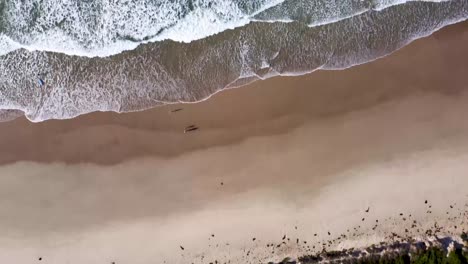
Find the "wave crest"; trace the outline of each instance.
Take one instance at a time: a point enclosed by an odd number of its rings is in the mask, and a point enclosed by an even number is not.
[[[167,40],[183,42],[192,42],[231,29],[241,27],[253,21],[282,22],[298,22],[312,26],[326,24],[354,16],[373,9],[383,9],[407,1],[401,0],[206,0],[119,0],[115,1],[103,0],[74,0],[68,1],[46,0],[41,1],[29,0],[13,0],[0,3],[0,56],[21,48],[31,51],[48,51],[90,57],[98,56],[104,57],[135,49],[139,44]]]
[[[188,43],[175,42],[168,40],[142,45],[135,49],[104,58],[71,56],[65,54],[40,51],[29,52],[23,49],[15,50],[0,57],[0,109],[23,111],[28,119],[37,122],[49,119],[64,119],[95,111],[107,111],[124,112],[141,110],[167,103],[200,101],[225,88],[241,86],[253,81],[279,75],[297,75],[311,72],[318,69],[340,69],[367,62],[386,55],[400,48],[415,39],[425,36],[446,25],[468,18],[468,0],[454,0],[439,3],[413,2],[390,7],[380,11],[366,12],[335,23],[312,27],[302,22],[282,23],[254,22],[239,28]],[[45,80],[45,86],[38,86],[38,77]]]

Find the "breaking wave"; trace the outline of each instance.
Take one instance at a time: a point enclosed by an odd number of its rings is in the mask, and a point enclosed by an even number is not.
[[[81,56],[98,56],[103,57],[134,49],[140,44],[165,40],[172,40],[186,43],[204,38],[227,30],[243,26],[253,21],[278,22],[291,22],[295,21],[313,26],[327,24],[357,15],[370,10],[379,10],[408,1],[402,0],[174,0],[74,0],[68,1],[46,0],[13,0],[0,2],[0,55],[22,48],[31,51],[49,51]]]
[[[240,86],[253,81],[279,75],[297,75],[311,72],[317,69],[341,69],[373,60],[391,53],[415,39],[428,35],[446,25],[465,20],[468,16],[468,0],[439,1],[355,0],[182,0],[110,0],[53,1],[12,0],[0,3],[0,110],[0,118],[9,119],[24,113],[29,120],[37,122],[49,119],[64,119],[95,111],[107,111],[124,112],[141,110],[167,103],[200,101],[225,88]]]

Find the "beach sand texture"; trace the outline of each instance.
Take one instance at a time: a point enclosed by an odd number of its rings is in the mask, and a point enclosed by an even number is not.
[[[468,123],[465,118],[468,111],[468,23],[461,23],[443,29],[429,37],[418,40],[389,56],[370,63],[338,71],[319,71],[301,77],[277,77],[220,93],[201,103],[168,105],[141,112],[121,114],[109,113],[92,113],[69,120],[31,123],[23,117],[0,125],[0,263],[8,263],[53,263],[207,263],[211,262],[256,263],[322,250],[323,241],[330,248],[363,246],[384,240],[393,232],[403,235],[424,236],[424,231],[436,222],[443,227],[443,234],[456,234],[468,229]],[[201,129],[184,134],[184,127],[195,125]]]

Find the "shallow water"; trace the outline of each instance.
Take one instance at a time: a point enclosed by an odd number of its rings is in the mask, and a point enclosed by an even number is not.
[[[165,103],[200,101],[227,87],[234,87],[253,81],[279,75],[297,75],[311,72],[317,69],[341,69],[370,61],[393,52],[415,39],[428,35],[446,25],[468,18],[468,0],[456,0],[441,2],[363,1],[278,1],[170,1],[68,1],[58,4],[51,0],[46,0],[35,6],[32,1],[10,1],[0,4],[2,15],[0,29],[0,70],[0,109],[21,111],[32,121],[70,118],[93,111],[111,111],[122,112],[142,110]],[[18,115],[19,111],[3,111],[0,116]],[[44,79],[44,86],[38,83],[38,79]]]
[[[222,32],[228,29],[243,26],[252,21],[289,22],[295,21],[303,24],[314,25],[325,24],[354,16],[373,9],[377,10],[394,5],[406,2],[405,0],[250,0],[138,0],[131,1],[127,0],[110,1],[108,0],[68,1],[44,0],[40,1],[30,0],[8,0],[0,4],[1,19],[0,24],[0,55],[19,48],[25,48],[29,50],[44,50],[84,56],[106,56],[119,53],[124,50],[134,49],[139,43],[153,42],[166,39],[184,42],[189,42]]]

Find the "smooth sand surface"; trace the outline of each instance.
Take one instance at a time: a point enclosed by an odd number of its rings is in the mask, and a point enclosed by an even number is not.
[[[468,24],[464,23],[446,28],[430,37],[417,41],[390,56],[342,71],[319,71],[303,77],[279,77],[220,93],[201,103],[166,106],[142,112],[125,114],[95,113],[69,120],[33,124],[23,118],[0,124],[0,263],[36,263],[41,256],[41,263],[207,263],[211,262],[252,263],[294,255],[321,250],[324,241],[328,248],[362,245],[380,241],[395,232],[401,235],[423,236],[425,230],[436,222],[444,227],[443,234],[456,234],[468,229],[468,121]],[[192,124],[201,127],[197,132],[183,134],[184,127]],[[184,108],[175,114],[170,111],[178,108]]]

